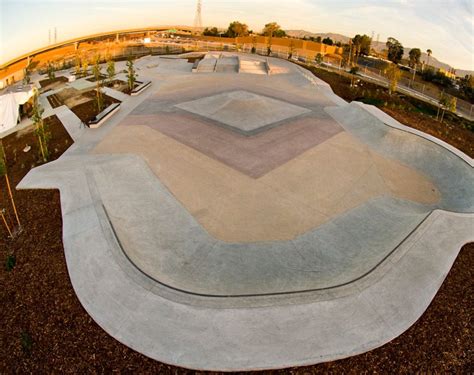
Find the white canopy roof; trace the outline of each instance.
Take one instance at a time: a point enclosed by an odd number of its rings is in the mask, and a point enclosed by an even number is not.
[[[19,106],[27,102],[34,94],[35,90],[35,86],[19,86],[7,90],[3,92],[0,96],[0,132],[3,132],[17,125],[19,116]]]

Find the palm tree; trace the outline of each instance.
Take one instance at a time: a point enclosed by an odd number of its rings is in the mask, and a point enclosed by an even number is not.
[[[427,66],[429,66],[429,62],[431,54],[432,54],[432,50],[431,49],[427,49],[426,53],[427,53],[428,56],[427,61]]]

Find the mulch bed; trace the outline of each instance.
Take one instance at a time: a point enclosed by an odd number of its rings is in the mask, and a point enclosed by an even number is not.
[[[386,107],[383,107],[382,110],[403,124],[424,132],[444,141],[452,145],[474,159],[474,131],[459,127],[451,122],[442,123],[420,113],[403,111],[398,110]]]
[[[109,80],[107,76],[103,75],[101,75],[101,79],[103,80],[103,86],[108,87],[129,95],[130,95],[133,90],[141,84],[141,82],[137,81],[135,82],[138,82],[134,84],[133,89],[130,90],[128,86],[128,82],[119,79]],[[95,76],[87,79],[88,81],[92,82],[96,82]]]
[[[47,99],[52,108],[56,108],[60,106],[64,105],[64,103],[61,99],[57,94],[54,94],[47,96]]]
[[[52,79],[46,79],[39,81],[39,83],[41,87],[42,88],[46,87],[54,83],[56,83],[60,82],[64,83],[68,82],[68,78],[63,76],[59,77],[56,77]]]
[[[156,362],[124,346],[104,332],[90,317],[81,306],[71,286],[67,270],[62,243],[62,223],[59,192],[55,190],[28,190],[14,192],[24,231],[13,240],[7,239],[2,231],[0,235],[0,259],[3,264],[0,268],[0,294],[2,323],[0,327],[0,374],[26,373],[97,373],[186,374],[194,372]],[[342,360],[313,366],[276,371],[267,371],[266,374],[373,373],[473,373],[472,360],[473,356],[472,333],[474,277],[474,243],[464,247],[440,290],[428,309],[414,326],[399,337],[382,347],[367,353]],[[30,168],[40,163],[39,152],[34,132],[23,131],[2,139],[13,186],[17,184]],[[50,145],[52,160],[60,156],[73,142],[57,118],[53,117],[48,120],[52,134]],[[8,273],[4,265],[7,255],[16,255],[16,266]],[[27,153],[21,152],[27,143],[33,148]],[[6,199],[0,195],[0,204]]]
[[[312,67],[308,69],[319,78],[330,84],[335,94],[350,102],[356,100],[375,105],[403,124],[432,135],[452,145],[465,153],[471,157],[474,157],[474,123],[451,114],[446,113],[444,122],[442,123],[436,120],[437,108],[427,103],[397,93],[391,96],[388,95],[388,90],[372,83],[360,81],[357,83],[357,87],[350,88],[350,79],[346,77],[321,69]]]
[[[90,82],[95,82],[97,81],[95,77],[96,76],[93,76],[86,79],[86,80]],[[100,74],[99,78],[100,80],[104,80],[108,78],[108,76],[103,74]]]
[[[88,124],[91,120],[95,118],[96,115],[100,113],[96,105],[95,96],[95,91],[91,91],[84,94],[90,96],[92,100],[83,103],[71,108],[71,111],[75,113],[77,117],[79,117],[84,124]],[[111,105],[111,104],[120,102],[120,101],[104,94],[103,93],[104,109]]]

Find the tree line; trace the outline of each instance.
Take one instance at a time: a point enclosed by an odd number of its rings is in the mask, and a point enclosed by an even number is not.
[[[247,24],[237,21],[233,21],[235,22],[231,22],[226,30],[219,31],[218,27],[204,28],[203,35],[207,36],[228,37],[233,38],[238,37],[242,37],[249,36],[255,33],[251,30],[250,30]],[[275,37],[286,37],[287,35],[285,31],[275,22],[270,23],[266,24],[261,32],[256,35]]]

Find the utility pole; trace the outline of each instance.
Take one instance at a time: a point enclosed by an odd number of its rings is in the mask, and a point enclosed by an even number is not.
[[[371,34],[371,39],[369,49],[369,55],[370,55],[372,47],[372,45],[374,41],[375,32],[373,30]]]
[[[57,44],[57,29],[58,28],[54,27],[54,44]]]
[[[52,44],[51,43],[51,29],[48,29],[48,45]]]

